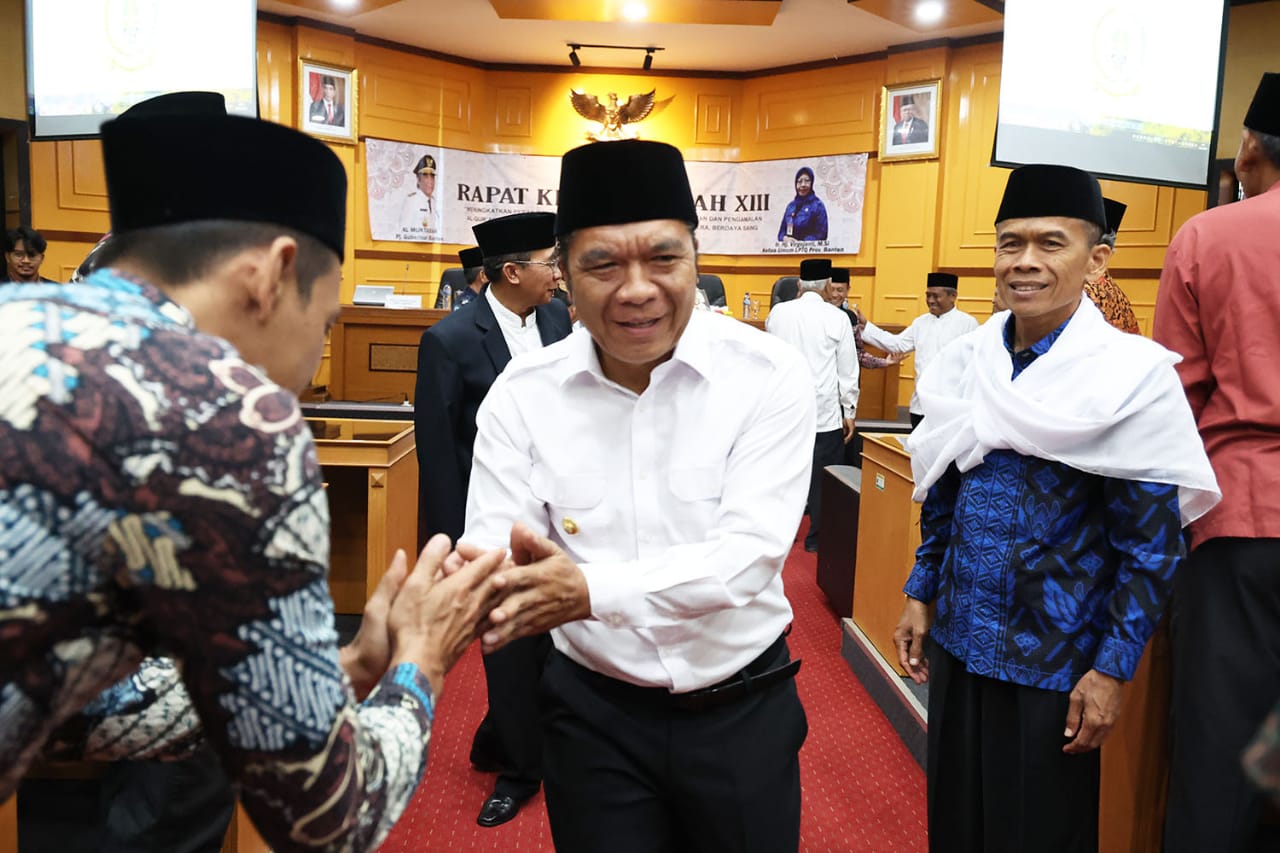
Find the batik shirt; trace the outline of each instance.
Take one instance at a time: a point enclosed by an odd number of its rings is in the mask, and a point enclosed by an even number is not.
[[[370,849],[383,837],[405,806],[424,771],[432,710],[429,683],[412,664],[389,671],[362,705],[357,705],[339,663],[328,584],[329,518],[315,448],[295,398],[242,360],[226,341],[197,332],[190,315],[154,288],[105,270],[76,285],[15,285],[0,290],[0,649],[0,799],[6,798],[57,728],[61,753],[80,735],[90,758],[150,757],[188,743],[196,714],[267,843],[276,849]],[[153,661],[138,669],[145,655],[167,655],[173,663]],[[141,709],[153,712],[122,720],[117,714]]]
[[[1184,554],[1176,486],[1097,476],[1048,460],[996,449],[980,465],[962,474],[953,466],[930,490],[921,511],[922,544],[904,592],[913,599],[937,604],[931,637],[973,673],[1026,686],[1066,692],[1091,668],[1126,681],[1132,678],[1142,653],[1169,599],[1173,575]],[[1012,321],[1004,329],[1014,379],[1053,344],[1067,323],[1025,350],[1014,353]]]

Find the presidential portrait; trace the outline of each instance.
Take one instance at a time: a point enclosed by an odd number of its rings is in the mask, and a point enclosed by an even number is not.
[[[938,156],[938,128],[939,80],[929,82],[887,87],[883,90],[880,132],[880,156],[882,160],[913,159],[924,159]]]
[[[333,141],[354,143],[356,139],[356,73],[354,69],[301,60],[299,64],[299,114],[304,117],[303,129],[309,133]]]

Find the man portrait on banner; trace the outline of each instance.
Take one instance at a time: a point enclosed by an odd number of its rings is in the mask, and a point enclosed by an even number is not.
[[[397,221],[401,237],[413,239],[438,238],[441,232],[441,221],[438,203],[434,196],[438,169],[436,157],[427,153],[418,160],[413,170],[417,185],[402,201]]]
[[[312,101],[309,110],[309,120],[314,123],[340,127],[346,127],[344,106],[337,99],[338,88],[336,79],[329,75],[323,75],[320,79],[320,97]]]

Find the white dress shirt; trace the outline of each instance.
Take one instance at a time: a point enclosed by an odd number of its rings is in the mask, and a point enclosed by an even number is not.
[[[531,311],[528,316],[523,318],[508,309],[498,300],[491,286],[484,289],[484,295],[497,321],[512,358],[527,352],[542,348],[543,344],[537,324],[537,311]]]
[[[884,331],[868,320],[862,334],[862,340],[889,352],[900,353],[915,352],[915,388],[918,389],[920,380],[933,358],[952,341],[977,328],[979,324],[973,316],[954,308],[939,317],[929,313],[918,316],[901,334],[894,334]],[[909,406],[910,413],[923,415],[917,390],[913,390]]]
[[[780,574],[797,529],[809,484],[815,409],[806,366],[792,348],[733,319],[707,312],[694,312],[670,360],[653,369],[648,387],[640,396],[604,377],[591,334],[578,333],[512,363],[496,380],[480,409],[463,540],[485,547],[507,547],[513,522],[520,520],[561,547],[580,566],[588,585],[592,616],[551,631],[556,648],[579,664],[616,679],[682,693],[712,685],[743,669],[781,635],[793,617]]]
[[[792,345],[802,354],[810,369],[815,389],[817,412],[817,432],[826,432],[842,428],[842,418],[854,418],[859,394],[857,358],[852,327],[846,315],[838,308],[826,302],[818,292],[808,291],[797,299],[775,305],[770,311],[766,324],[767,330]]]
[[[432,197],[415,188],[402,202],[397,221],[402,231],[413,236],[425,234],[439,234],[441,229],[440,214],[437,204]]]

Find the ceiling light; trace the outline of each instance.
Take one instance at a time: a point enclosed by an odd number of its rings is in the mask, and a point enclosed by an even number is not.
[[[578,45],[570,45],[571,49],[569,56],[569,60],[574,67],[581,66],[581,61],[577,53]]]
[[[647,16],[647,9],[644,3],[634,0],[626,3],[622,9],[622,16],[627,20],[634,21],[644,20]]]
[[[646,50],[646,54],[643,61],[643,70],[650,70],[652,65],[653,57],[653,49]]]
[[[936,23],[943,17],[945,10],[944,3],[940,0],[924,0],[915,7],[914,15],[918,22],[928,24]]]

